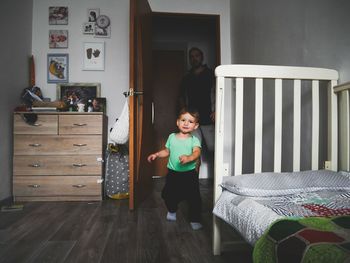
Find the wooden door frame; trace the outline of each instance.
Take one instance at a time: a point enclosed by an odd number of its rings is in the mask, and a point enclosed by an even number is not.
[[[130,24],[129,29],[130,29],[129,34],[129,91],[135,90],[135,78],[134,80],[135,73],[135,69],[133,61],[135,61],[135,20],[134,21],[135,15],[135,5],[136,7],[135,0],[130,0],[129,21]],[[135,142],[134,125],[135,127],[134,118],[129,118],[129,163],[133,163],[135,159],[135,151],[134,153]],[[134,209],[134,177],[135,173],[134,169],[134,165],[129,165],[129,209],[132,210]],[[129,97],[129,109],[130,115],[135,107],[134,103],[134,99]]]

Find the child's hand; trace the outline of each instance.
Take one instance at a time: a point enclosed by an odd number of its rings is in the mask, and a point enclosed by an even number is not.
[[[181,155],[179,158],[179,160],[181,164],[185,164],[191,161],[191,160],[190,156],[185,155]]]
[[[150,155],[149,155],[147,159],[149,163],[150,162],[151,163],[153,161],[157,158],[157,154],[152,154]]]

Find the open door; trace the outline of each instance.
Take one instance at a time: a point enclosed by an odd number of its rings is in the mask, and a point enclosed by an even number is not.
[[[152,136],[153,128],[152,124],[153,120],[152,87],[151,83],[152,75],[151,71],[152,65],[151,60],[152,56],[151,35],[151,11],[150,6],[147,0],[130,0],[130,76],[129,99],[130,128],[129,151],[130,187],[129,192],[130,196],[129,203],[129,209],[132,210],[143,200],[147,197],[152,189],[152,167],[147,161],[147,156],[153,149],[153,138]]]

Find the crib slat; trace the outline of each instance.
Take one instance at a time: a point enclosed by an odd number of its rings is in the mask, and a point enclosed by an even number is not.
[[[243,78],[236,78],[236,109],[235,130],[235,169],[234,167],[235,173],[233,174],[237,175],[242,174],[242,162],[243,130],[243,102],[244,96],[243,98],[244,93],[243,88]]]
[[[334,172],[338,170],[338,113],[337,115],[338,109],[338,100],[337,96],[333,91],[333,87],[337,85],[337,80],[331,80],[331,86],[329,90],[330,92],[328,98],[330,98],[330,106],[331,112],[330,116],[331,120],[331,125],[328,125],[329,129],[328,136],[329,136],[328,141],[328,155],[331,159],[331,168]]]
[[[346,157],[347,155],[346,162],[346,171],[349,171],[350,169],[350,111],[349,98],[350,94],[348,89],[345,94],[346,94],[346,121],[347,119],[346,126],[346,131],[347,131],[345,135],[347,140],[346,145]]]
[[[275,136],[274,145],[274,172],[281,172],[282,150],[282,79],[275,79],[275,133],[274,138]]]
[[[311,169],[313,170],[317,170],[319,166],[318,164],[319,160],[319,81],[317,80],[313,80],[312,83],[312,146]]]
[[[294,80],[294,89],[293,87],[294,93],[293,114],[293,120],[294,118],[293,125],[293,171],[300,171],[300,152],[301,144],[300,146],[301,138],[301,80]]]
[[[339,165],[341,170],[349,170],[349,142],[350,144],[349,137],[349,90],[345,90],[340,92],[338,96],[339,98],[339,130],[340,142],[339,146],[340,148]]]
[[[255,100],[255,150],[254,171],[256,173],[260,173],[262,170],[262,149],[263,127],[263,79],[259,78],[256,81],[255,87],[256,91]]]
[[[349,120],[350,116],[349,94],[350,96],[349,91],[348,89],[346,92],[347,103],[346,101],[346,114],[347,124],[346,131],[347,131],[346,135],[347,139],[346,144],[346,149],[347,155],[346,153],[347,158],[346,163],[346,170],[349,171],[350,169],[350,124]]]
[[[216,154],[214,155],[215,161],[215,165],[214,170],[215,168],[214,187],[214,201],[216,201],[221,193],[221,189],[220,184],[222,181],[223,173],[223,169],[222,165],[216,165],[224,162],[224,128],[223,130],[224,122],[224,113],[223,115],[224,105],[224,77],[216,77],[216,110],[215,114],[216,114],[215,118],[218,123],[215,127],[215,150]]]
[[[218,199],[222,190],[220,186],[222,181],[223,173],[223,166],[221,165],[224,161],[223,154],[224,156],[224,128],[223,130],[224,122],[224,116],[223,112],[224,108],[224,84],[225,80],[224,77],[216,77],[216,114],[215,118],[218,124],[215,127],[215,152],[214,159],[215,157],[215,162],[214,191],[214,204]],[[213,251],[214,255],[220,254],[221,250],[221,238],[218,218],[213,215]]]

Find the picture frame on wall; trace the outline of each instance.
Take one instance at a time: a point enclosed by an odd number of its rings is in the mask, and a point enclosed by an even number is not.
[[[52,6],[54,7],[49,7],[49,25],[68,25],[68,7],[66,6]]]
[[[105,45],[104,42],[84,42],[83,45],[83,70],[104,70]]]
[[[69,55],[67,54],[60,53],[52,54],[54,53],[51,53],[47,54],[47,82],[50,83],[57,83],[64,82],[62,83],[68,82],[69,76]]]
[[[111,36],[111,27],[109,26],[105,28],[101,28],[96,25],[95,26],[94,37],[99,38],[110,38]]]
[[[102,37],[109,38],[111,34],[111,23],[110,18],[106,15],[101,15],[98,17],[97,18],[95,26],[95,37]]]
[[[94,35],[95,31],[95,23],[93,22],[87,22],[83,23],[83,34],[92,35]]]
[[[88,18],[88,22],[93,22],[95,23],[100,14],[100,9],[98,8],[89,8],[87,11]]]
[[[57,83],[56,96],[57,100],[61,100],[64,101],[68,100],[68,98],[74,94],[80,102],[85,104],[86,103],[88,99],[92,99],[100,96],[101,94],[101,84],[99,83],[59,83],[58,85]]]
[[[68,48],[68,30],[49,30],[49,48]]]

